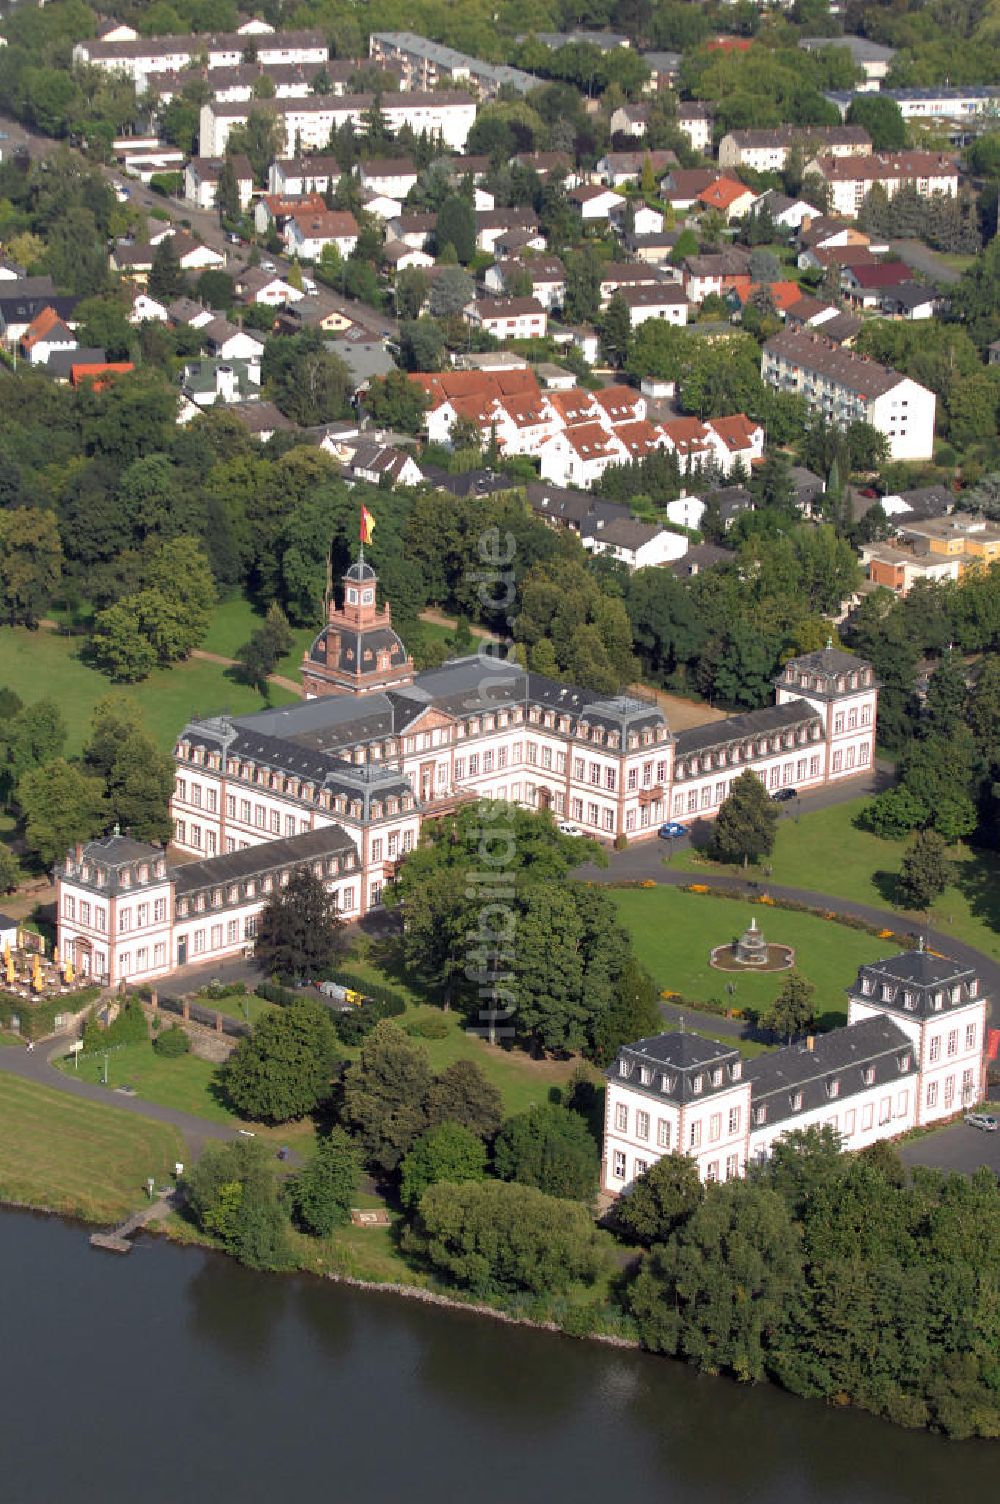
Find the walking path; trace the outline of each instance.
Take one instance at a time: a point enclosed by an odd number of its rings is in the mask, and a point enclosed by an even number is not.
[[[223,655],[199,649],[193,649],[190,657],[224,666],[233,667],[237,666],[237,660]],[[305,691],[301,683],[284,676],[272,673],[268,678],[268,682],[292,692],[301,697],[305,697]]]
[[[51,1038],[31,1051],[15,1047],[0,1048],[0,1071],[51,1089],[60,1091],[119,1110],[167,1124],[179,1130],[185,1140],[189,1161],[199,1156],[207,1140],[228,1140],[236,1131],[232,1125],[218,1123],[157,1103],[120,1094],[102,1086],[86,1082],[55,1068],[51,1062],[59,1056],[67,1053],[68,1045],[75,1036],[68,1032]]]

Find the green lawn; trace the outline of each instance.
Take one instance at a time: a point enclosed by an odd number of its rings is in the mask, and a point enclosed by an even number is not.
[[[86,739],[93,708],[101,698],[116,691],[141,706],[147,726],[163,748],[170,748],[185,722],[195,714],[210,714],[223,709],[245,712],[261,708],[264,702],[255,691],[226,677],[224,666],[194,659],[167,669],[156,670],[146,681],[134,686],[118,686],[80,660],[83,639],[64,637],[45,631],[32,632],[19,628],[0,628],[0,684],[11,687],[27,704],[44,694],[53,696],[59,703],[68,728],[67,750],[71,754],[79,753]],[[272,688],[271,703],[286,703],[295,697],[288,691]]]
[[[145,1181],[150,1174],[163,1183],[176,1160],[184,1157],[180,1135],[173,1128],[91,1103],[9,1076],[0,1077],[0,1198],[37,1205],[99,1221],[112,1221],[145,1200]]]
[[[728,1001],[726,982],[736,984],[731,1000],[733,1007],[763,1008],[777,995],[786,974],[753,975],[724,973],[714,970],[707,961],[711,950],[744,930],[755,915],[768,940],[795,947],[797,970],[815,985],[818,1013],[827,1026],[843,1021],[846,1013],[844,989],[850,985],[860,964],[893,953],[899,946],[817,917],[663,887],[612,891],[623,920],[633,934],[638,957],[651,972],[659,989],[673,991],[688,999]]]
[[[216,608],[206,639],[201,645],[202,650],[233,658],[241,646],[248,641],[252,633],[263,625],[264,617],[245,599],[238,597],[220,603]],[[292,628],[293,644],[288,653],[277,664],[275,673],[298,680],[302,657],[316,635],[319,624],[303,628]],[[285,703],[290,696],[272,690],[272,703]]]
[[[108,1057],[108,1083],[110,1091],[123,1086],[132,1086],[140,1097],[213,1121],[237,1124],[242,1120],[225,1106],[215,1086],[217,1066],[190,1053],[173,1059],[160,1057],[148,1041],[123,1046],[110,1051]],[[78,1074],[80,1079],[94,1083],[104,1082],[104,1057],[101,1053],[80,1057],[78,1070],[70,1058],[58,1063],[67,1074]]]
[[[892,908],[892,879],[899,870],[906,843],[884,840],[853,825],[854,818],[867,801],[860,799],[780,821],[773,855],[769,860],[772,882],[851,899],[884,908]],[[994,854],[959,846],[954,849],[955,879],[929,911],[932,927],[951,934],[1000,960],[1000,859]],[[675,856],[671,865],[694,872],[719,872],[762,879],[761,870],[721,866],[689,850]],[[924,917],[900,911],[900,926],[911,929],[927,923]]]
[[[202,1007],[216,1010],[225,1015],[246,1022],[248,1013],[251,1024],[255,1023],[261,1014],[272,1010],[276,1006],[253,993],[245,996],[234,995],[216,999],[204,996],[194,995],[192,1000]],[[164,1014],[164,1018],[169,1021],[170,1015]]]

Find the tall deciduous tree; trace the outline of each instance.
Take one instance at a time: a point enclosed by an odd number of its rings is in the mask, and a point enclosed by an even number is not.
[[[34,627],[43,614],[59,582],[63,557],[56,517],[52,512],[35,508],[17,507],[0,512],[0,608],[6,623]]]
[[[369,1164],[382,1171],[393,1172],[427,1125],[427,1099],[432,1077],[426,1051],[414,1043],[394,1024],[384,1021],[378,1024],[362,1045],[359,1060],[349,1067],[344,1080],[342,1115],[347,1126],[357,1136]]]
[[[250,1118],[271,1123],[281,1123],[307,1115],[330,1096],[332,1072],[337,1058],[336,1037],[329,1012],[323,1005],[303,997],[287,1007],[260,1015],[250,1038],[241,1040],[223,1072],[226,1094],[240,1113]]]
[[[90,739],[85,750],[86,765],[103,778],[110,817],[140,840],[168,842],[173,833],[168,804],[174,788],[174,764],[171,755],[162,751],[145,729],[135,706],[121,697],[109,697],[99,702],[94,712]]]
[[[748,768],[734,781],[731,792],[721,807],[712,832],[709,848],[712,857],[722,862],[741,862],[744,866],[772,853],[779,812],[759,778]]]
[[[103,831],[107,821],[107,806],[101,781],[87,775],[62,758],[56,758],[25,774],[17,787],[17,797],[25,822],[25,836],[27,847],[46,863],[58,862],[75,843],[91,839]]]
[[[453,1184],[484,1179],[486,1171],[486,1150],[481,1139],[461,1124],[446,1121],[422,1134],[402,1161],[400,1168],[400,1194],[405,1207],[415,1208],[430,1185],[443,1181]]]
[[[588,1201],[596,1192],[599,1168],[597,1146],[583,1118],[576,1113],[555,1105],[534,1107],[508,1120],[499,1131],[494,1147],[494,1166],[499,1178],[533,1186],[549,1195]]]
[[[627,1237],[648,1246],[664,1242],[687,1221],[703,1200],[704,1191],[696,1161],[683,1153],[677,1151],[664,1155],[636,1180],[629,1191],[618,1199],[613,1210],[614,1225]]]
[[[306,865],[294,870],[286,886],[275,889],[258,919],[255,955],[267,972],[289,979],[322,977],[335,963],[344,948],[341,922],[338,917],[333,896],[318,877]]]
[[[306,1231],[318,1237],[326,1237],[338,1225],[346,1221],[360,1177],[360,1152],[350,1136],[340,1127],[335,1127],[319,1140],[314,1152],[294,1178],[290,1187],[292,1203],[298,1220]]]
[[[917,833],[906,852],[896,882],[896,900],[905,909],[926,910],[945,889],[951,877],[951,864],[947,855],[947,844],[936,829],[925,829]]]

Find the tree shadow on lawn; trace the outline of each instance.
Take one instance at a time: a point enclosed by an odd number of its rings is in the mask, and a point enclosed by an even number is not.
[[[969,905],[970,913],[994,931],[1000,930],[1000,861],[995,854],[977,850],[967,862],[955,864],[953,880],[954,884]]]
[[[872,882],[883,902],[893,908],[898,908],[897,892],[898,888],[898,873],[882,870],[876,870],[872,875]]]

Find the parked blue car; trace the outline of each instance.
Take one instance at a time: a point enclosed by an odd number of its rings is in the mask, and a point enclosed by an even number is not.
[[[684,825],[677,822],[667,822],[660,826],[658,833],[659,837],[665,839],[672,839],[681,837],[687,834],[687,829]]]

